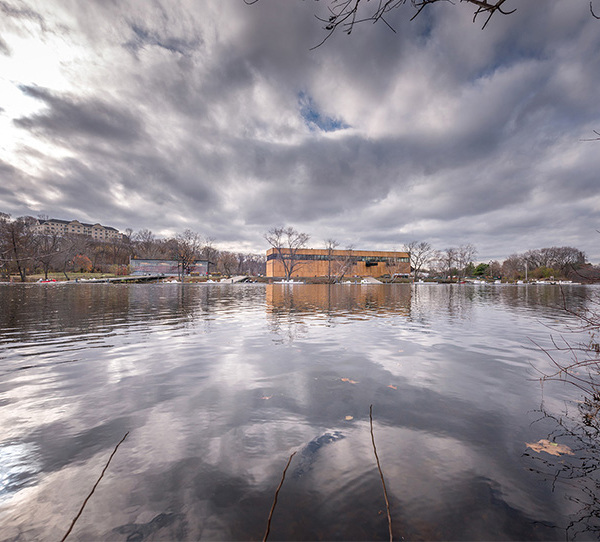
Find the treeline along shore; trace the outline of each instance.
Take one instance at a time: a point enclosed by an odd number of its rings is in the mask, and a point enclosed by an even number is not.
[[[168,238],[159,238],[149,229],[134,231],[128,228],[124,233],[101,239],[82,233],[45,229],[39,227],[48,217],[24,216],[13,218],[8,214],[0,212],[0,280],[25,282],[43,279],[68,280],[128,275],[131,259],[160,259],[180,261],[205,260],[209,262],[209,275],[222,277],[240,275],[264,277],[266,267],[266,253],[261,254],[217,249],[215,238],[204,236],[189,229]],[[580,282],[596,282],[600,280],[600,266],[589,262],[584,252],[574,247],[548,247],[510,255],[503,261],[477,262],[477,247],[470,244],[436,250],[428,241],[412,241],[401,246],[410,256],[411,280],[461,280],[469,277],[482,279],[507,281],[532,280],[570,280]],[[288,228],[272,228],[264,236],[267,243],[274,247],[272,232],[286,233],[275,238],[280,245],[293,247],[300,240],[302,246],[308,246],[310,235]],[[341,245],[335,240],[329,239],[315,244],[329,250]],[[334,282],[341,277],[325,277]],[[383,279],[395,280],[392,276]]]

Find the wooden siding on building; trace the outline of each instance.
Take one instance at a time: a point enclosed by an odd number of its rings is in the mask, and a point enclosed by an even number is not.
[[[296,264],[290,277],[355,277],[365,277],[369,276],[378,277],[385,275],[410,274],[410,254],[406,252],[382,251],[347,250],[307,249],[300,249],[295,254]],[[278,249],[272,248],[267,251],[266,277],[285,277],[285,269]],[[289,258],[290,249],[281,249],[281,254],[285,258]]]
[[[330,288],[328,284],[317,284],[309,288],[298,288],[293,290],[293,295],[289,295],[289,289],[281,287],[275,284],[266,284],[266,303],[268,311],[278,315],[282,311],[294,311],[301,314],[321,313],[329,311],[342,311],[346,314],[353,314],[364,315],[365,310],[369,311],[376,307],[387,314],[409,316],[410,311],[412,291],[408,288],[397,289],[377,288]]]

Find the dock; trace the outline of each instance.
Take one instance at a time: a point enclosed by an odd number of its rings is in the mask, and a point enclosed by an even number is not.
[[[105,278],[82,279],[74,281],[72,280],[68,282],[72,283],[136,283],[157,282],[160,280],[165,278],[165,274],[150,274],[146,275],[130,275],[117,277]]]

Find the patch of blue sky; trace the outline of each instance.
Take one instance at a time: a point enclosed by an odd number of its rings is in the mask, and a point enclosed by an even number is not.
[[[345,129],[350,126],[342,121],[342,120],[322,115],[319,111],[316,105],[310,96],[304,92],[300,92],[298,95],[298,101],[300,108],[300,113],[306,124],[311,131],[321,130],[319,131],[330,132]]]
[[[165,49],[173,53],[178,53],[182,55],[186,55],[193,51],[200,43],[199,39],[189,40],[185,40],[174,37],[168,37],[161,39],[158,34],[147,30],[136,24],[131,23],[130,27],[136,37],[125,44],[125,47],[137,52],[140,49],[148,45],[155,46]]]

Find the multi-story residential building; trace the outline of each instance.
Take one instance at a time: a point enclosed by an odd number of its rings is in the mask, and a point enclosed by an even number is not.
[[[95,240],[103,241],[110,240],[120,240],[124,236],[118,230],[112,227],[102,225],[98,223],[94,224],[82,223],[76,220],[71,221],[56,219],[41,220],[35,228],[38,232],[48,234],[56,234],[61,236],[71,234],[76,234],[85,235],[91,237]]]

